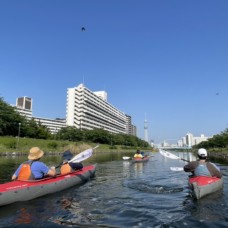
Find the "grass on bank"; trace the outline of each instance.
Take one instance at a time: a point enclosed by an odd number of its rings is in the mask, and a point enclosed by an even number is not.
[[[7,154],[15,152],[20,154],[27,154],[31,147],[32,147],[36,146],[40,148],[45,152],[60,153],[66,150],[70,150],[73,153],[78,153],[86,149],[91,148],[96,146],[96,144],[95,143],[85,142],[80,142],[82,141],[76,142],[67,141],[53,140],[49,140],[37,139],[27,138],[7,137],[0,137],[0,155]],[[100,146],[95,150],[98,152],[131,152],[135,152],[137,148],[118,145],[113,146],[105,144],[100,144]],[[152,149],[144,148],[139,148],[143,151],[152,151]]]

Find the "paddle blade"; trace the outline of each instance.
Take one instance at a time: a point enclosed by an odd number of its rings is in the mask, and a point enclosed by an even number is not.
[[[75,163],[80,162],[87,159],[92,156],[93,152],[93,149],[88,149],[78,154],[68,162],[72,162]]]
[[[123,158],[122,156],[123,160],[127,160],[131,159],[131,157],[123,156]]]
[[[183,167],[170,167],[170,170],[175,171],[183,171]]]
[[[181,158],[167,151],[159,149],[160,154],[164,156],[165,157],[173,159],[181,159]]]

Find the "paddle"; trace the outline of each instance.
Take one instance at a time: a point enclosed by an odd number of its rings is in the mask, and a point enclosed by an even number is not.
[[[94,150],[100,146],[98,145],[93,148],[88,149],[83,151],[80,153],[76,155],[70,160],[66,163],[70,163],[70,162],[74,163],[78,163],[82,161],[87,159],[92,156],[93,152],[93,150]],[[61,164],[55,167],[55,168],[59,168],[62,164],[61,162]]]
[[[121,157],[124,159],[122,160],[128,160],[133,158],[126,156]]]
[[[160,149],[159,150],[160,154],[164,156],[165,157],[173,159],[180,160],[184,161],[189,162],[189,161],[175,155],[167,151]]]
[[[77,163],[87,159],[92,156],[93,152],[93,150],[94,150],[100,146],[98,145],[93,148],[88,149],[80,153],[75,156],[69,161],[68,162],[68,163],[72,162],[74,163],[78,162]]]
[[[166,151],[159,149],[160,154],[164,156],[165,157],[173,159],[180,160],[184,161],[189,162],[189,161],[179,157],[167,151]],[[169,168],[173,171],[183,171],[183,167],[171,167]]]
[[[170,167],[170,170],[175,171],[183,171],[184,170],[183,167]]]

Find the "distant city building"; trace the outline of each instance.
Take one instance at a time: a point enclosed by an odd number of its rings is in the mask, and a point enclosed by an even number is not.
[[[47,127],[52,134],[56,134],[61,128],[66,127],[66,121],[67,120],[58,118],[54,119],[42,118],[37,117],[33,117],[36,122],[41,124],[42,125]]]
[[[28,110],[32,111],[32,99],[28,97],[24,96],[25,97],[21,97],[17,98],[16,103],[16,107],[19,108]]]
[[[132,127],[132,135],[137,136],[137,127],[135,125],[131,125]]]
[[[126,117],[126,134],[132,135],[132,127],[131,120],[131,116],[127,115],[125,115]]]
[[[183,137],[182,140],[184,146],[191,147],[200,143],[204,141],[206,141],[210,138],[212,137],[207,137],[203,135],[205,134],[201,134],[200,137],[196,137],[192,135],[194,134],[188,133],[187,132],[186,137]]]
[[[179,147],[183,147],[183,141],[182,140],[178,140],[177,143],[178,148]]]
[[[28,119],[31,119],[32,117],[32,99],[28,97],[20,97],[16,99],[16,110],[22,115]]]
[[[133,133],[132,129],[131,118],[129,115],[127,115],[113,106],[107,102],[107,93],[104,91],[92,92],[82,84],[80,84],[73,88],[67,88],[67,101],[66,118],[66,122],[67,126],[74,126],[79,129],[86,129],[91,130],[97,128],[101,128],[111,133],[121,133],[126,134]]]
[[[182,140],[182,146],[186,146],[187,145],[186,141],[186,137],[182,137],[181,142]]]
[[[207,137],[203,135],[205,134],[201,134],[200,137],[196,137],[191,133],[188,132],[186,135],[186,136],[183,137],[179,140],[178,140],[176,144],[172,144],[168,143],[165,139],[161,144],[160,147],[167,148],[181,148],[186,147],[190,148],[195,145],[196,145],[204,141],[206,141],[210,138],[212,137]]]
[[[196,145],[204,141],[206,141],[210,138],[212,137],[207,137],[203,135],[205,134],[201,134],[200,137],[194,137],[194,145]]]
[[[66,115],[66,119],[62,119],[58,118],[54,119],[35,117],[32,114],[32,98],[26,97],[21,97],[17,98],[16,103],[16,109],[21,115],[25,116],[29,120],[33,118],[36,122],[42,125],[47,127],[51,133],[56,133],[62,128],[68,126],[74,126],[79,129],[86,129],[90,130],[96,128],[101,128],[109,132],[114,133],[120,133],[132,135],[137,136],[137,130],[136,126],[132,125],[131,116],[127,115],[116,108],[107,102],[107,93],[103,91],[92,92],[82,84],[81,84],[74,88],[68,88],[67,92]]]
[[[20,113],[20,115],[24,116],[26,119],[31,119],[32,117],[32,110],[29,110],[16,107],[16,111]]]
[[[126,128],[126,132],[129,136],[130,135],[136,136],[137,134],[136,129],[137,131],[136,126],[132,125],[132,120],[131,116],[127,115],[126,116],[126,121],[127,119],[126,124],[127,124]]]
[[[185,143],[183,144],[189,147],[191,147],[200,143],[204,141],[206,141],[210,138],[209,137],[205,137],[202,133],[200,137],[194,137],[193,134],[189,133],[187,133],[185,139]]]
[[[16,111],[29,120],[33,119],[32,118],[38,123],[42,125],[47,127],[52,134],[57,133],[61,128],[66,127],[66,121],[67,120],[58,118],[54,119],[43,118],[35,117],[32,116],[32,98],[26,97],[18,97],[16,101]]]
[[[194,144],[194,139],[193,134],[189,133],[187,133],[186,136],[186,144],[188,147],[192,147]]]

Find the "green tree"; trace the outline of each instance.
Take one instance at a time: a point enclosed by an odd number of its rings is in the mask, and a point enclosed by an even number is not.
[[[19,127],[19,123],[23,124],[24,123],[26,122],[26,119],[17,112],[14,107],[11,106],[6,103],[3,99],[4,98],[0,98],[0,135],[5,136],[16,136],[18,135]],[[23,133],[23,131],[20,132]]]

